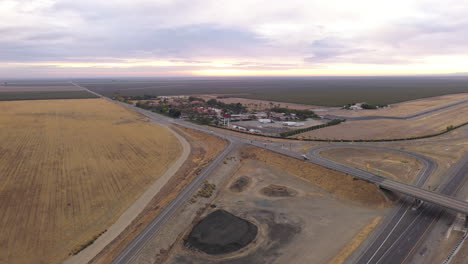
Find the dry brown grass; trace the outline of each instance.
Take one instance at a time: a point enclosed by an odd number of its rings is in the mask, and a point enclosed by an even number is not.
[[[23,101],[0,102],[0,263],[58,263],[79,246],[88,242],[114,222],[137,198],[156,179],[175,161],[181,150],[181,146],[176,137],[166,129],[147,123],[143,117],[124,108],[101,99],[79,100]]]
[[[433,97],[414,100],[404,102],[392,105],[388,108],[386,108],[375,110],[362,110],[356,111],[344,110],[340,110],[330,111],[329,114],[343,116],[348,116],[352,117],[377,115],[382,116],[398,116],[400,117],[415,114],[429,110],[445,106],[451,104],[463,101],[468,99],[468,93],[464,93],[462,94],[455,94]]]
[[[346,245],[328,264],[340,264],[344,263],[349,256],[356,250],[369,235],[375,228],[382,219],[382,216],[378,216],[369,224],[365,227],[353,238],[351,242]]]
[[[320,188],[336,196],[344,201],[352,201],[373,208],[381,208],[391,206],[391,203],[386,200],[376,185],[372,184],[356,179],[351,176],[303,161],[287,157],[270,151],[254,147],[248,146],[243,149],[242,155],[243,159],[252,159],[264,162],[274,167],[282,169],[305,180],[314,184]]]
[[[351,148],[334,148],[321,151],[320,154],[328,159],[334,160],[363,170],[367,170],[372,173],[386,177],[391,179],[410,184],[415,180],[418,173],[422,166],[421,162],[416,159],[406,155],[391,151],[386,151],[373,149]],[[365,167],[369,164],[370,168]]]
[[[177,126],[174,126],[173,129],[184,137],[191,144],[191,151],[188,158],[177,172],[163,188],[153,199],[139,216],[111,243],[93,259],[90,263],[102,264],[107,263],[111,263],[116,256],[127,246],[129,242],[133,240],[160,212],[166,206],[201,172],[218,154],[222,152],[227,145],[226,141],[220,138],[193,130]],[[167,252],[159,252],[156,259],[165,259]]]
[[[391,139],[415,137],[438,133],[444,131],[451,125],[456,126],[468,122],[468,105],[464,104],[444,111],[433,113],[431,115],[409,120],[377,120],[355,121],[348,121],[336,126],[332,126],[296,135],[296,137],[326,139],[346,139],[351,140],[362,139],[366,140],[373,139]]]

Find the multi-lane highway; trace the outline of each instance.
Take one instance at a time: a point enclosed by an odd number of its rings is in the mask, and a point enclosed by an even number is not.
[[[444,209],[438,206],[429,204],[424,204],[416,210],[412,210],[412,203],[402,203],[398,209],[397,213],[392,216],[378,235],[373,240],[360,256],[356,263],[372,264],[383,263],[404,263],[412,252],[417,246],[426,232],[430,229],[431,225],[437,221]],[[453,195],[462,185],[468,175],[468,153],[458,162],[451,169],[446,176],[446,181],[439,189],[442,194]]]
[[[316,149],[309,153],[309,159],[308,161],[321,166],[352,175],[360,179],[376,184],[381,188],[407,195],[421,200],[436,204],[455,211],[468,215],[468,203],[464,201],[436,192],[423,189],[417,186],[407,184],[388,179],[371,173],[366,171],[344,165],[335,161],[325,159],[319,156],[320,149]],[[279,148],[270,148],[271,150],[296,158],[301,158],[300,154]],[[428,163],[430,160],[426,158],[422,159],[422,155],[411,154],[412,156],[420,158],[423,162]],[[262,147],[261,141],[257,146]],[[434,163],[430,162],[429,165],[434,166]]]
[[[403,199],[401,204],[397,207],[369,248],[360,257],[357,263],[400,263],[397,259],[403,261],[422,235],[442,210],[440,206],[424,204],[417,210],[412,210],[410,199]],[[113,263],[132,263],[132,260],[149,238],[153,236],[182,203],[187,200],[202,182],[230,151],[241,143],[248,143],[292,157],[302,159],[300,154],[283,149],[281,145],[257,140],[247,140],[240,136],[211,130],[209,127],[199,126],[192,123],[172,119],[123,103],[119,104],[146,115],[154,121],[166,124],[173,123],[189,128],[213,134],[227,139],[230,143],[228,148],[220,155],[200,174],[198,178],[187,187],[153,222],[115,259]],[[464,179],[468,166],[458,166],[459,168],[449,180],[444,188],[442,194],[425,190],[419,188],[426,180],[435,168],[435,164],[424,156],[398,150],[393,150],[415,157],[423,162],[424,168],[420,173],[416,186],[400,183],[354,168],[320,157],[319,152],[324,148],[316,148],[309,151],[309,162],[325,167],[346,173],[367,181],[375,183],[383,188],[405,194],[461,212],[468,214],[468,203],[453,198],[443,194],[452,194],[457,185]],[[383,149],[378,147],[353,145],[352,147],[362,147],[378,149]],[[441,109],[435,109],[430,112],[438,111]],[[417,115],[428,114],[424,112]],[[89,89],[73,84],[84,89]],[[98,93],[91,92],[101,97]],[[445,108],[455,106],[451,105]]]

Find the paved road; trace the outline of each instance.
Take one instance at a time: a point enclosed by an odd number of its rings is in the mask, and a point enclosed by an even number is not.
[[[197,178],[186,187],[163,211],[129,244],[118,256],[112,263],[134,263],[133,260],[143,248],[146,242],[154,236],[162,225],[167,222],[177,209],[192,196],[195,191],[220,163],[235,147],[239,145],[238,142],[230,142],[229,146],[206,168],[199,174]]]
[[[383,263],[404,263],[423,238],[424,234],[430,229],[431,225],[437,221],[441,215],[444,209],[438,206],[429,204],[424,204],[416,210],[411,209],[413,205],[411,201],[404,201],[397,211],[386,224],[383,230],[371,242],[364,252],[358,259],[356,263],[372,264]],[[455,164],[447,175],[447,179],[443,185],[439,188],[440,192],[447,195],[454,195],[468,176],[468,154]]]
[[[381,188],[400,193],[425,201],[439,205],[461,213],[468,214],[468,203],[464,201],[439,193],[422,189],[420,187],[399,182],[392,180],[370,173],[366,171],[344,165],[335,161],[324,159],[318,153],[321,149],[316,149],[309,153],[309,162],[331,169],[349,174],[360,179],[379,185]],[[302,158],[300,154],[279,148],[270,148],[270,150],[281,153],[288,156],[300,159]],[[260,147],[264,147],[263,142],[257,142],[256,144]],[[411,155],[419,158],[423,156],[420,155],[412,154]],[[423,160],[427,162],[428,158]]]
[[[403,263],[416,247],[423,236],[435,221],[437,221],[444,210],[439,206],[428,204],[424,204],[415,211],[412,199],[404,199],[393,212],[384,224],[379,233],[374,238],[358,259],[356,263]],[[453,195],[460,187],[468,175],[468,153],[461,160],[454,165],[449,173],[446,181],[441,185],[439,189],[442,194]],[[396,151],[416,158],[423,162],[424,168],[420,173],[415,186],[422,186],[435,169],[435,163],[431,160],[421,155],[403,151],[371,146],[365,146],[367,148]],[[312,149],[310,155],[318,156],[321,150],[332,148],[359,148],[364,146],[341,145],[334,145]]]
[[[451,108],[460,105],[467,103],[468,103],[468,99],[463,101],[447,105],[437,108],[431,110],[425,111],[411,115],[402,117],[390,116],[373,116],[351,117],[342,116],[330,115],[324,115],[324,118],[331,119],[345,119],[348,121],[374,120],[379,119],[404,120],[406,120],[413,119],[421,117]]]
[[[420,233],[424,231],[424,226],[414,228],[409,231],[405,229],[408,225],[413,225],[416,223],[425,223],[430,220],[434,219],[438,212],[433,212],[434,208],[440,210],[438,206],[432,206],[424,204],[420,209],[413,212],[410,199],[405,199],[383,232],[383,236],[373,244],[378,249],[372,249],[366,252],[371,252],[370,261],[364,263],[372,263],[379,254],[383,256],[391,254],[396,254],[403,257],[407,256],[403,252],[409,253],[407,248],[412,248],[413,244],[408,244],[412,247],[396,247],[394,242],[407,238],[406,233],[413,238],[417,238],[416,233]],[[420,198],[447,204],[448,207],[453,207],[453,203],[457,204],[462,207],[461,211],[468,210],[467,203],[433,192],[426,191],[413,186],[392,181],[376,175],[331,161],[322,158],[317,154],[318,150],[316,148],[309,162],[332,169],[343,172],[380,185],[385,188],[397,190]],[[302,159],[300,154],[282,149],[279,144],[275,145],[268,142],[247,140],[237,136],[211,131],[209,127],[205,127],[178,120],[165,120],[165,121],[216,135],[238,143],[243,142],[251,144],[277,152],[295,158]],[[410,153],[422,161],[426,165],[418,183],[423,184],[425,180],[431,174],[435,167],[433,162],[423,156]],[[155,233],[162,223],[167,220],[157,218],[153,223],[159,223],[146,232],[142,240],[145,241]],[[150,117],[154,117],[160,119],[166,119],[159,115],[130,105],[122,104]],[[129,256],[134,256],[135,250],[142,247],[135,244],[135,249],[123,253]],[[127,261],[128,257],[124,257],[121,261],[112,263],[132,263]],[[188,194],[181,199],[186,199],[191,196]],[[163,218],[167,217],[168,213],[161,216]],[[380,261],[387,258],[379,258]],[[375,252],[383,252],[375,254]]]
[[[398,263],[397,258],[404,260],[416,243],[411,243],[407,241],[417,242],[430,225],[442,210],[439,206],[423,204],[418,210],[410,210],[408,203],[403,202],[397,209],[381,234],[372,244],[375,248],[369,248],[359,259],[358,263]],[[173,123],[226,138],[230,143],[229,147],[206,168],[195,181],[190,184],[133,242],[115,259],[113,263],[130,263],[148,239],[152,237],[162,225],[184,201],[188,199],[203,181],[231,150],[241,142],[246,140],[236,136],[212,131],[208,128],[177,120],[173,120],[133,106],[121,103],[123,105],[158,121],[166,123]],[[355,176],[378,184],[384,188],[415,196],[421,199],[439,203],[452,209],[466,213],[468,212],[468,204],[440,194],[423,190],[417,187],[395,182],[364,171],[342,165],[333,161],[323,159],[318,155],[319,149],[315,149],[311,155],[310,162]],[[434,168],[433,162],[422,156],[416,154],[405,152],[423,161],[425,165],[424,170],[420,175],[417,186],[423,184]],[[292,157],[302,159],[301,155],[273,146],[268,145],[262,141],[248,141],[254,145],[272,150]],[[449,194],[452,189],[456,187],[456,183],[465,178],[466,166],[462,170],[458,171],[444,190]],[[406,246],[401,245],[401,239],[405,240]],[[430,112],[439,111],[442,109],[435,109]],[[423,115],[428,113],[419,113]],[[389,260],[392,262],[384,262]]]

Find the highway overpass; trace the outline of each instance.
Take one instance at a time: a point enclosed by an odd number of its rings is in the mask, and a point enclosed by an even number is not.
[[[439,205],[443,207],[463,214],[468,215],[468,202],[463,201],[437,192],[426,190],[416,186],[394,181],[356,168],[352,168],[330,160],[322,158],[318,155],[319,150],[309,152],[309,162],[331,169],[348,174],[365,181],[376,184],[381,188],[413,197],[419,200]],[[292,157],[299,159],[303,159],[300,154],[282,149],[272,147],[270,150]],[[265,146],[262,144],[253,144],[261,147]]]

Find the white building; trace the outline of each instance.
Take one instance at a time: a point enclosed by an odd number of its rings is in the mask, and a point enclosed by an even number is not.
[[[283,122],[282,124],[285,126],[296,127],[303,126],[304,124],[305,123],[291,122]]]
[[[263,124],[272,123],[272,120],[270,119],[258,119],[259,122]]]
[[[349,107],[349,109],[354,110],[362,110],[363,108],[362,109],[362,104],[358,103],[358,104],[353,105]]]

